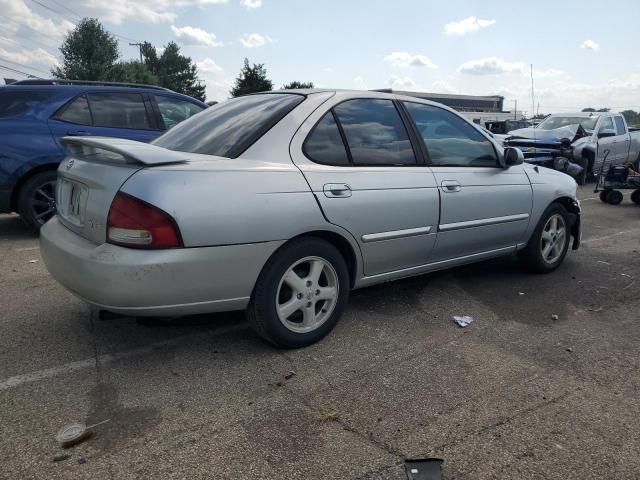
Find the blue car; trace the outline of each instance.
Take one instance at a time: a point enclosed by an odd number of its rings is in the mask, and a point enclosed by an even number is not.
[[[55,189],[58,166],[67,153],[59,140],[65,136],[106,136],[149,142],[180,122],[207,108],[206,104],[190,97],[159,87],[123,84],[45,80],[27,80],[0,87],[0,213],[17,212],[28,226],[37,231],[55,212]]]

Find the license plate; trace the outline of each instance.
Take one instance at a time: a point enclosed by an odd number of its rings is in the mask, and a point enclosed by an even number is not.
[[[82,184],[65,179],[59,179],[58,184],[58,200],[57,202],[58,214],[68,221],[79,226],[83,225],[84,219],[84,213],[88,190],[86,186]]]

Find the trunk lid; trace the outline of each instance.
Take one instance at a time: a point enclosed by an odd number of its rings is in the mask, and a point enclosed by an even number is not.
[[[112,201],[119,189],[133,174],[142,169],[162,165],[187,162],[187,154],[168,150],[154,145],[124,139],[93,137],[89,138],[73,137],[64,137],[61,141],[68,149],[69,155],[60,165],[58,172],[58,179],[56,199],[59,219],[66,227],[85,238],[99,245],[106,241],[107,218]]]

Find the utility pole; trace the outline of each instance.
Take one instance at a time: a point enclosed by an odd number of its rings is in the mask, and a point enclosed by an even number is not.
[[[536,115],[535,114],[535,107],[534,88],[533,75],[532,64],[530,64],[531,85],[532,97],[532,116]]]
[[[515,99],[514,102],[515,102],[514,109],[514,120],[517,120],[517,99]]]
[[[130,46],[137,46],[139,47],[140,63],[143,63],[143,59],[142,48],[143,44],[141,43],[129,43]]]

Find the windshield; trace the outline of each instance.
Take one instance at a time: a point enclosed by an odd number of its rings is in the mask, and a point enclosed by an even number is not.
[[[539,124],[536,128],[543,130],[550,130],[571,125],[580,124],[586,130],[594,130],[598,117],[596,116],[589,117],[577,116],[549,116]]]
[[[232,99],[213,106],[177,125],[151,143],[171,150],[220,156],[231,158],[237,157],[301,102],[306,98],[298,94],[259,94]]]

